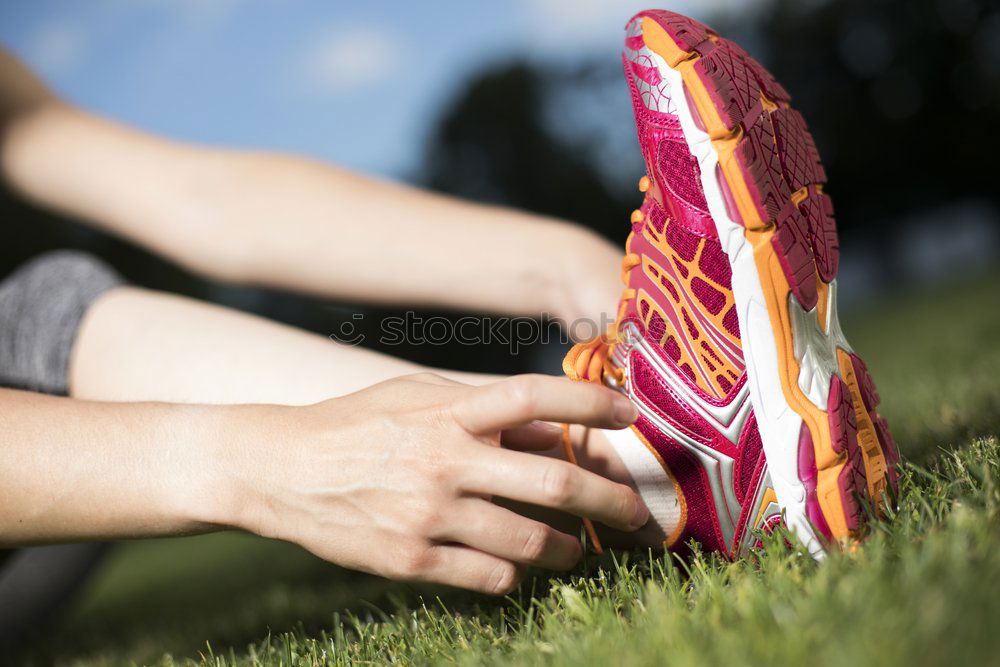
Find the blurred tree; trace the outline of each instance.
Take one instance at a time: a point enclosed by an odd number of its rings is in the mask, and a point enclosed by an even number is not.
[[[760,42],[769,46],[768,64],[790,91],[815,134],[826,166],[841,225],[850,230],[872,222],[903,217],[913,211],[968,197],[986,198],[1000,204],[1000,193],[989,161],[1000,152],[1000,136],[991,129],[1000,124],[1000,2],[981,0],[842,0],[838,2],[805,3],[794,0],[779,0],[759,17]]]
[[[445,113],[431,139],[418,180],[429,187],[468,198],[504,204],[575,220],[601,230],[606,220],[622,220],[622,202],[616,200],[596,170],[584,143],[571,143],[557,136],[545,119],[555,82],[574,74],[553,69],[545,69],[523,62],[515,62],[488,70],[475,76],[463,93]]]

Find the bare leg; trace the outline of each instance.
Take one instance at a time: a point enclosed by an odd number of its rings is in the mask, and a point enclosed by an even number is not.
[[[95,303],[84,318],[74,349],[70,372],[70,394],[75,397],[97,400],[157,400],[174,402],[307,404],[353,392],[390,378],[427,370],[419,365],[361,348],[336,343],[325,337],[234,310],[170,294],[128,287],[111,291]],[[456,380],[479,384],[495,378],[487,375],[440,371]]]
[[[252,315],[174,295],[127,287],[110,290],[91,307],[84,319],[75,344],[70,369],[70,395],[95,400],[126,401],[154,400],[174,402],[307,404],[353,392],[384,380],[429,369],[419,365],[358,347],[339,344],[327,338]],[[580,464],[609,478],[631,484],[631,479],[609,442],[597,431],[592,432],[583,445],[582,430],[573,432]],[[653,525],[628,536],[627,544],[662,545],[663,534]],[[457,381],[480,385],[500,376],[434,370]],[[570,531],[580,524],[574,518],[556,515],[541,517]],[[624,537],[604,532],[601,536],[611,544],[622,544]],[[547,455],[562,457],[558,448]]]

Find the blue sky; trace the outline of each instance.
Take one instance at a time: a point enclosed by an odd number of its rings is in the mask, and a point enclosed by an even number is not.
[[[396,176],[408,173],[416,163],[423,141],[437,114],[470,73],[486,64],[514,56],[569,61],[597,54],[616,59],[625,20],[648,3],[629,0],[436,0],[425,2],[284,0],[34,0],[6,2],[0,7],[0,42],[23,58],[66,98],[91,110],[172,137],[215,144],[291,150],[382,175]],[[671,7],[695,15],[746,5],[742,0],[682,0]]]

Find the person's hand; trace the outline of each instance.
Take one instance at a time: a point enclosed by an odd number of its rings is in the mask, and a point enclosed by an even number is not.
[[[581,340],[603,334],[614,321],[623,288],[621,276],[623,250],[590,231],[579,227],[567,226],[565,240],[560,246],[564,260],[554,265],[553,283],[556,287],[552,294],[551,314],[562,320],[575,340]]]
[[[509,592],[518,584],[526,564],[561,570],[571,568],[581,556],[580,540],[489,502],[495,496],[556,509],[592,519],[623,531],[636,530],[648,521],[648,511],[634,490],[562,461],[513,450],[548,450],[559,442],[560,429],[539,420],[577,423],[602,428],[624,428],[636,418],[635,407],[624,397],[603,387],[546,376],[519,376],[481,387],[466,386],[429,373],[390,380],[348,396],[305,407],[254,406],[257,412],[238,411],[236,419],[252,420],[240,441],[227,448],[237,527],[296,543],[334,563],[394,578],[442,583],[497,594]]]

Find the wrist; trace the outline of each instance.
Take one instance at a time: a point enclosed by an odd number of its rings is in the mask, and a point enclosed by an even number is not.
[[[217,406],[183,406],[175,432],[181,433],[185,446],[181,476],[186,482],[173,497],[177,512],[191,528],[191,532],[218,529],[238,529],[256,532],[260,520],[265,473],[271,465],[269,456],[276,444],[265,434],[273,420],[266,413],[283,410],[282,406],[256,405],[221,405]]]

